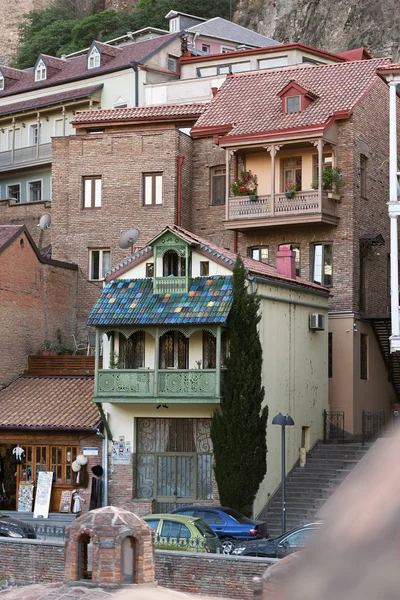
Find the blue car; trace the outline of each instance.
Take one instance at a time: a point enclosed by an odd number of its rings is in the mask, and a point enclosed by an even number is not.
[[[220,539],[224,554],[231,554],[237,544],[237,540],[251,540],[264,538],[268,537],[267,527],[265,522],[250,519],[235,510],[229,508],[216,506],[208,506],[188,505],[176,509],[171,513],[187,516],[191,516],[200,518],[204,521],[216,532]]]

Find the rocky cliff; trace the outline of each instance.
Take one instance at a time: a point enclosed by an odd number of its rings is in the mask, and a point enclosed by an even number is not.
[[[400,5],[398,0],[238,0],[235,22],[282,42],[300,41],[311,46],[335,52],[365,46],[375,57],[392,55],[395,60],[399,60],[400,48]]]

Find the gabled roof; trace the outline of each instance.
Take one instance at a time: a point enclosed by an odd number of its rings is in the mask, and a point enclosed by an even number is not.
[[[21,225],[0,225],[0,253],[3,251],[13,237],[18,233],[21,228]]]
[[[214,276],[212,277],[197,277],[190,280],[188,293],[170,294],[161,295],[153,293],[153,279],[118,280],[107,283],[103,289],[100,297],[96,302],[89,315],[87,325],[107,326],[112,325],[179,325],[225,323],[232,305],[232,276]]]
[[[293,90],[309,98],[309,99],[313,100],[317,99],[318,96],[309,90],[300,85],[294,80],[290,80],[277,94],[280,98],[281,97],[288,92],[292,90]]]
[[[30,98],[30,99],[5,105],[0,105],[0,116],[9,115],[20,112],[56,104],[72,100],[76,100],[89,97],[96,92],[103,88],[103,84],[95,86],[70,90],[54,94],[51,94],[37,98]]]
[[[390,57],[370,60],[315,66],[301,66],[269,70],[264,72],[255,72],[228,76],[204,114],[200,117],[191,133],[193,137],[217,134],[229,130],[222,139],[222,143],[240,139],[264,138],[285,135],[323,131],[336,119],[349,117],[354,109],[377,78],[376,69],[390,64]],[[276,94],[292,80],[295,80],[297,84],[314,93],[318,98],[303,111],[286,114],[282,112],[281,101]]]
[[[131,62],[135,62],[140,63],[144,62],[167,45],[182,34],[178,32],[128,44],[119,48],[116,56],[107,61],[108,62],[98,68],[92,69],[87,69],[87,55],[81,55],[76,57],[64,59],[58,59],[54,57],[45,57],[46,64],[49,58],[53,58],[61,68],[53,73],[46,80],[35,82],[34,77],[34,67],[21,71],[21,77],[8,91],[6,87],[0,94],[0,98],[26,91],[46,88],[68,82],[97,76],[102,73],[106,73],[126,69],[131,67]],[[110,51],[114,51],[115,47],[111,47]]]
[[[191,245],[195,247],[196,251],[202,253],[210,259],[221,264],[231,271],[237,257],[236,253],[221,247],[208,240],[175,225],[176,226],[166,226],[149,244],[165,232],[170,231],[180,237]],[[278,273],[276,268],[248,257],[242,257],[244,265],[248,274],[265,278],[269,280],[315,290],[316,292],[329,293],[327,289],[319,285],[301,278],[291,279]],[[152,256],[152,249],[150,245],[145,246],[111,269],[106,275],[106,281],[112,281],[128,271],[136,265],[142,262]]]
[[[197,119],[207,108],[208,102],[204,103],[199,103],[168,105],[167,104],[125,108],[84,111],[77,112],[73,120],[71,121],[73,125],[82,124],[88,124],[112,122],[120,122],[165,120],[178,119],[182,117],[188,119],[188,118]]]
[[[337,55],[350,61],[359,60],[368,60],[373,58],[369,51],[365,48],[361,47],[361,48],[354,49],[341,52],[338,52]]]
[[[258,47],[271,46],[275,46],[280,45],[280,43],[272,39],[227,20],[220,17],[216,17],[188,28],[187,31],[200,34],[206,36],[217,38],[229,41],[239,45],[246,45]]]
[[[42,377],[22,376],[0,391],[0,428],[20,428],[96,430],[100,421],[98,410],[92,400],[93,396],[94,382],[93,377],[79,377],[75,376],[63,377],[56,376],[50,377]]]

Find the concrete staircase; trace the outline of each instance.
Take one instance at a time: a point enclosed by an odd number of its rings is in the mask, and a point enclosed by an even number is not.
[[[297,465],[288,475],[286,481],[286,531],[313,521],[317,512],[328,499],[367,451],[371,445],[352,444],[334,445],[319,443],[307,455],[306,467],[302,468]],[[281,533],[281,490],[279,489],[270,500],[261,512],[259,518],[267,522],[269,537],[275,537]]]

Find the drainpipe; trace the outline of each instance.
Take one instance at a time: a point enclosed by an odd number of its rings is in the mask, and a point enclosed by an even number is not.
[[[177,226],[181,227],[181,212],[182,192],[182,173],[183,165],[185,157],[182,155],[178,155],[177,178]]]
[[[138,67],[139,63],[135,61],[131,61],[131,66],[135,73],[135,107],[139,107],[139,74]]]
[[[234,253],[237,253],[238,239],[238,233],[235,229],[234,234],[234,247],[233,249]]]

